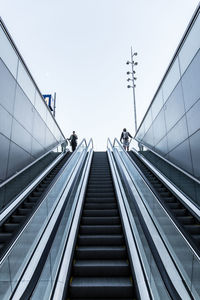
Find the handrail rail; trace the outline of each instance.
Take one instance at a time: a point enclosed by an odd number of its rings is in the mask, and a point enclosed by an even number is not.
[[[150,148],[144,144],[140,142],[140,144],[141,144],[145,147],[150,151],[166,162],[176,169],[184,174],[199,184],[200,184],[200,180],[199,180],[187,172],[185,171],[181,168],[177,166],[173,163],[167,159],[163,157]],[[117,142],[120,147],[121,148],[123,149],[122,145],[120,143],[117,138],[114,138],[113,146],[113,148],[116,142]],[[110,142],[112,144],[109,138],[108,139]],[[134,140],[138,142],[135,138]],[[133,149],[135,149],[134,146]]]
[[[40,259],[41,261],[41,256],[40,258],[41,253],[45,253],[47,246],[49,249],[50,245],[46,246],[51,238],[51,244],[53,240],[51,236],[53,231],[55,227],[53,226],[58,226],[57,222],[55,217],[51,217],[50,221],[48,223],[45,228],[45,232],[43,237],[42,237],[40,242],[37,244],[37,248],[36,250],[40,255],[35,255],[36,259],[35,260],[34,256],[30,258],[30,260],[23,275],[21,276],[28,276],[29,280],[33,277],[35,272],[38,274],[35,276],[40,276],[40,271],[38,271],[36,264],[40,265],[39,264]],[[69,193],[70,189],[71,188],[66,188],[63,192],[60,199],[61,199],[62,205],[60,203],[58,206],[59,210],[64,209],[61,207],[65,201],[67,193]],[[78,151],[82,144],[85,144],[86,153],[91,144],[93,148],[93,142],[92,137],[87,144],[85,139],[82,140],[75,152]],[[23,280],[19,282],[19,289],[14,292],[17,293],[25,293],[26,288],[29,289],[28,285],[23,285],[22,289],[21,283]],[[66,186],[71,182],[73,182],[74,178],[75,178],[73,174],[78,171],[78,169],[72,171],[68,182]],[[76,168],[80,168],[80,164],[79,160],[75,166]],[[57,208],[56,208],[52,215],[52,216],[56,214]],[[43,268],[43,264],[41,264],[39,268]],[[73,206],[76,206],[74,200],[73,202]],[[82,155],[81,158],[83,162],[84,160],[82,159]],[[34,288],[34,284],[32,287]],[[59,215],[58,212],[57,215]],[[69,217],[72,218],[72,216]],[[23,288],[24,291],[22,291]],[[29,292],[30,294],[30,289]]]
[[[55,146],[49,150],[44,154],[25,167],[19,171],[15,171],[17,172],[6,180],[1,183],[0,184],[0,188],[7,184],[9,182],[20,174],[26,170],[30,167],[32,166],[40,160],[46,156],[55,149],[59,146],[64,142],[67,140],[64,140],[60,142]]]
[[[163,175],[164,182],[165,182],[167,186],[169,186],[169,182],[173,187],[173,190],[176,194],[179,199],[180,197],[184,204],[187,205],[194,214],[199,218],[199,208],[195,205],[191,205],[192,203],[189,205],[188,202],[187,204],[189,198],[179,189],[176,186],[176,185],[165,176]],[[117,143],[123,151],[127,154],[125,150],[124,150],[122,146],[117,139],[118,138],[115,138],[113,144],[113,146],[114,148],[116,141]],[[138,152],[133,148],[134,149],[133,152],[135,151]],[[159,173],[161,172],[158,169]],[[171,189],[170,186],[169,188]],[[187,202],[186,200],[187,198]]]
[[[150,151],[163,160],[172,166],[176,169],[184,174],[199,184],[200,184],[200,180],[199,180],[192,175],[188,173],[188,172],[177,166],[166,158],[163,157],[159,154],[144,144],[145,143],[140,142],[140,144],[141,144]],[[135,139],[138,143],[140,141],[138,141]]]
[[[1,183],[0,184],[0,188],[1,188],[9,182],[20,174],[24,172],[26,170],[32,166],[40,160],[46,156],[55,149],[59,146],[63,144],[65,142],[67,142],[68,145],[68,143],[67,140],[63,140],[63,141],[58,143],[57,145],[52,148],[47,152],[41,156],[25,167],[21,170],[17,172],[6,180]],[[83,142],[85,143],[86,147],[88,147],[91,141],[92,143],[92,148],[93,146],[93,142],[92,137],[89,141],[88,146],[86,140],[85,137],[80,143],[77,148],[78,150],[79,148]]]
[[[146,208],[146,206],[143,201],[139,201],[142,199],[140,194],[135,184],[131,174],[121,156],[119,156],[122,165],[125,172],[125,176],[129,175],[128,176],[128,180],[127,182],[132,192],[132,197],[136,199],[135,203],[136,203],[137,211],[141,217],[142,223],[145,224],[145,230],[147,233],[146,237],[149,242],[150,247],[153,251],[152,254],[160,271],[162,278],[163,278],[169,292],[173,294],[177,297],[171,297],[174,299],[183,299],[179,297],[177,293],[179,293],[182,288],[183,293],[189,293],[183,282],[182,287],[180,290],[179,284],[176,286],[173,281],[173,277],[178,282],[179,280],[176,279],[180,278],[180,283],[182,282],[179,271],[171,255],[168,251],[165,243],[162,237],[162,235],[159,231],[152,217],[149,212]],[[159,254],[160,252],[165,253],[164,257]],[[184,299],[191,299],[192,298],[184,297]],[[164,270],[166,270],[163,276],[162,273]],[[158,235],[154,235],[157,231]],[[124,153],[126,152],[122,147]],[[170,266],[167,269],[166,266]],[[154,227],[151,226],[154,224]]]
[[[194,260],[199,262],[200,261],[200,257],[199,256],[196,252],[195,250],[190,244],[186,238],[174,222],[171,218],[169,214],[166,212],[164,206],[163,208],[163,212],[164,210],[169,219],[172,223],[176,231],[177,232],[179,233],[182,239],[187,247],[188,251],[190,251],[191,255],[192,255]],[[116,138],[116,140],[113,144],[117,141],[117,142],[123,151],[126,154],[130,161],[131,161],[131,159],[127,153],[119,143]],[[181,264],[176,261],[176,265],[180,272],[182,272],[181,271],[183,267]],[[137,171],[138,172],[140,173],[146,185],[147,185],[143,176],[138,167],[134,164]],[[172,258],[173,257],[174,257],[173,251],[172,249],[172,253],[171,252],[171,249],[170,252],[172,254]],[[165,237],[163,240],[165,244],[166,242]],[[184,278],[187,278],[188,275],[184,275]],[[180,257],[178,257],[178,261],[181,261]],[[128,168],[126,166],[126,168],[128,171],[129,172]],[[173,248],[174,247],[170,244],[172,246],[169,246]],[[176,252],[175,256],[175,258],[177,254]],[[160,227],[159,223],[158,224]],[[174,258],[173,259],[175,262]],[[170,241],[169,243],[171,243]],[[156,196],[155,197],[156,199]],[[167,243],[168,245],[168,242]],[[187,285],[188,287],[188,284]]]

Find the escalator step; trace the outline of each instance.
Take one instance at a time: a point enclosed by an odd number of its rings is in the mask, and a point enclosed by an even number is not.
[[[183,224],[194,224],[195,222],[193,217],[191,216],[177,216],[177,219]]]
[[[17,210],[20,215],[26,215],[30,213],[31,211],[31,209],[29,208],[18,208]]]
[[[161,191],[163,192],[159,192],[160,196],[164,198],[167,197],[169,197],[171,194],[171,192],[167,191]]]
[[[81,222],[81,224],[86,225],[115,225],[120,224],[120,218],[118,217],[82,217]]]
[[[73,275],[71,276],[82,276],[86,277],[93,276],[111,276],[115,273],[115,276],[128,276],[129,274],[129,265],[127,261],[125,260],[76,260],[73,266]]]
[[[25,201],[24,200],[23,205],[25,208],[30,208],[34,207],[35,203],[33,202],[29,202]]]
[[[19,223],[5,223],[3,227],[6,233],[7,232],[12,232],[18,229],[19,227]]]
[[[40,197],[42,193],[41,191],[33,191],[33,196],[38,197]]]
[[[200,225],[198,224],[195,224],[191,225],[184,225],[184,229],[185,228],[192,234],[200,234]]]
[[[176,202],[173,203],[171,202],[172,203],[168,202],[167,204],[170,208],[174,209],[178,209],[181,208],[182,205],[180,203]]]
[[[88,210],[84,209],[83,212],[83,217],[103,217],[118,216],[118,211],[117,209],[107,210],[109,209],[105,210]]]
[[[177,201],[174,196],[170,196],[172,197],[166,197],[164,198],[165,202],[174,203],[178,202]]]
[[[87,192],[92,193],[103,193],[107,192],[105,193],[109,192],[107,193],[112,192],[113,194],[113,189],[112,185],[111,187],[106,187],[104,186],[102,190],[102,187],[99,187],[95,186],[97,187],[91,186],[93,187],[88,187]]]
[[[179,209],[171,209],[171,210],[175,216],[183,216],[187,214],[187,210],[183,208]]]
[[[0,239],[1,243],[6,243],[4,242],[10,241],[8,240],[12,237],[12,233],[4,232],[3,234],[1,231],[0,235]]]
[[[38,199],[38,197],[37,197],[30,196],[26,199],[31,202],[36,202]]]
[[[90,246],[88,247],[86,246],[76,247],[76,259],[89,259],[87,258],[94,259],[120,259],[127,258],[127,255],[125,246]]]
[[[21,215],[12,215],[11,217],[11,221],[15,223],[20,223],[24,221],[26,217],[27,216]]]
[[[92,225],[88,226],[84,225],[81,225],[80,228],[80,234],[99,234],[121,234],[122,229],[121,226],[122,225]]]
[[[88,192],[87,191],[86,198],[102,198],[102,197],[104,198],[115,197],[114,192],[107,192],[97,193],[99,194],[92,192],[94,193]]]
[[[200,244],[200,234],[192,234],[192,238],[199,244]]]
[[[111,203],[107,203],[101,202],[103,203],[87,203],[84,205],[84,209],[90,210],[90,209],[92,210],[99,209],[103,210],[101,209],[113,209],[117,208],[117,204],[115,202]]]
[[[100,246],[108,245],[111,246],[118,245],[122,245],[124,244],[124,240],[123,235],[118,234],[115,235],[79,235],[78,240],[78,245],[83,246],[87,246],[91,245]]]
[[[133,289],[132,280],[128,277],[103,277],[105,278],[97,277],[78,277],[76,278],[72,278],[72,282],[70,284],[70,295],[73,297],[79,297],[83,298],[86,297],[94,299],[93,297],[97,297],[98,298],[103,297],[103,298],[112,296],[111,297],[116,299],[119,298],[123,297],[125,298],[129,297],[133,297]]]
[[[86,203],[116,203],[115,197],[105,198],[94,198],[96,197],[92,198],[87,198],[86,196]]]

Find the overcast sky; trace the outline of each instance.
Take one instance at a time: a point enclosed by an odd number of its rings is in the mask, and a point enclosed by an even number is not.
[[[199,1],[195,0],[20,0],[16,1],[10,0],[0,0],[1,16],[6,25],[40,89],[43,94],[57,92],[57,105],[56,118],[64,134],[68,137],[74,129],[77,133],[80,139],[93,137],[96,150],[105,150],[107,137],[113,138],[120,136],[122,128],[126,127],[130,133],[134,135],[133,102],[131,89],[127,89],[126,73],[129,69],[125,62],[130,58],[130,48],[132,44],[134,50],[138,52],[136,74],[137,79],[136,96],[138,123],[139,124],[157,88]]]

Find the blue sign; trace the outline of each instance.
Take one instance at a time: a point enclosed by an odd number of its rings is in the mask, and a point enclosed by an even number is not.
[[[46,103],[49,107],[52,112],[54,109],[54,100],[51,94],[45,94],[47,95],[43,95],[43,97]]]

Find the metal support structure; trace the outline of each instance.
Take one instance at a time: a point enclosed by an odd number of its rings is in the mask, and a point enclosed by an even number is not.
[[[55,119],[56,104],[56,91],[54,94],[54,102],[53,115]]]
[[[126,64],[129,64],[130,63],[132,68],[132,72],[127,72],[127,75],[131,74],[132,75],[132,79],[128,78],[127,81],[132,81],[132,85],[129,85],[126,87],[131,88],[132,88],[133,92],[133,97],[134,113],[134,119],[135,135],[137,131],[137,119],[136,104],[135,89],[136,85],[135,87],[135,82],[136,78],[134,77],[135,73],[134,66],[137,65],[137,61],[136,63],[133,59],[133,57],[138,54],[137,53],[133,53],[133,50],[131,46],[131,60],[126,62],[128,63]]]

